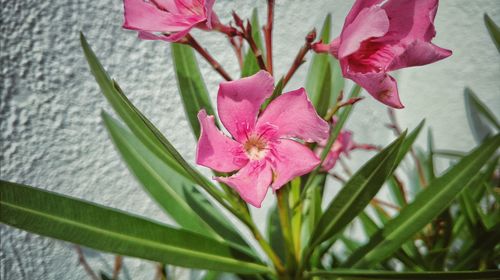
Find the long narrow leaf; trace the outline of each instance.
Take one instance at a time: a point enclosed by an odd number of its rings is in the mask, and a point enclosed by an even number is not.
[[[471,131],[473,132],[474,137],[478,143],[481,143],[483,139],[492,133],[490,126],[485,120],[489,120],[492,124],[499,128],[498,124],[494,116],[478,98],[470,88],[465,88],[464,95],[467,117]]]
[[[185,230],[177,229],[141,218],[130,214],[91,203],[30,187],[0,180],[0,221],[12,226],[46,236],[79,244],[96,249],[117,254],[142,258],[178,266],[241,273],[263,273],[268,272],[268,268],[260,264],[246,261],[250,258],[243,252],[224,242],[213,239]]]
[[[440,279],[470,280],[475,279],[492,279],[490,280],[498,279],[499,271],[456,271],[452,272],[444,271],[409,272],[400,272],[380,271],[372,270],[336,269],[331,271],[314,271],[307,274],[309,277],[316,276],[322,279],[336,279],[340,278],[345,279],[394,279],[405,280]]]
[[[182,196],[184,188],[191,186],[191,182],[181,176],[166,165],[142,144],[133,134],[123,127],[109,115],[103,112],[102,117],[111,137],[122,157],[130,169],[148,192],[169,215],[182,227],[188,230],[196,232],[203,235],[208,235],[213,237],[217,237],[213,230],[194,212],[186,202],[186,198]]]
[[[207,90],[198,66],[196,58],[193,49],[189,46],[186,45],[173,43],[171,46],[171,51],[173,62],[178,84],[178,88],[180,93],[184,109],[194,134],[197,139],[200,134],[200,126],[197,117],[198,112],[202,109],[205,109],[208,115],[214,115],[214,111],[211,104],[209,94]]]
[[[194,187],[192,182],[181,176],[174,170],[164,163],[150,151],[130,132],[107,114],[103,112],[103,118],[113,140],[117,148],[132,171],[144,187],[163,209],[181,226],[186,229],[208,236],[215,237],[214,231],[219,235],[225,239],[249,248],[249,245],[242,239],[240,234],[236,230],[228,221],[226,217],[216,208]]]
[[[88,44],[83,34],[80,34],[80,38],[82,47],[92,72],[102,91],[112,106],[120,117],[135,135],[150,149],[169,165],[187,178],[191,179],[202,187],[210,194],[220,202],[223,201],[224,195],[217,189],[215,185],[193,168],[184,159],[174,147],[152,123],[130,102],[117,85],[111,80]]]
[[[484,14],[484,18],[485,24],[492,39],[499,52],[500,52],[500,29],[498,25],[490,18],[488,14]]]
[[[387,223],[384,228],[375,234],[366,245],[358,250],[342,265],[348,267],[363,267],[373,265],[391,256],[404,243],[442,212],[470,182],[474,176],[493,155],[500,145],[500,134],[488,139],[480,146],[465,157],[442,176],[433,181],[426,189],[419,194],[415,200],[401,211],[397,217]]]
[[[406,135],[404,134],[386,148],[370,160],[353,175],[340,191],[331,203],[327,207],[320,219],[313,233],[309,244],[313,247],[328,239],[338,233],[362,211],[376,194],[393,171],[395,162],[397,158],[401,145]]]
[[[149,122],[133,105],[123,93],[116,83],[111,79],[93,52],[83,34],[81,32],[80,36],[81,44],[92,73],[94,76],[103,94],[109,102],[115,111],[136,136],[152,151],[167,164],[178,171],[181,174],[188,177],[186,173],[183,169],[169,154],[162,146],[163,146],[157,138],[152,130],[148,126],[146,122]]]

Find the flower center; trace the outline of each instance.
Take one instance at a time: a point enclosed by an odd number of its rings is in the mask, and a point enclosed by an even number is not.
[[[268,146],[266,141],[260,137],[256,136],[250,136],[246,142],[244,144],[244,149],[247,155],[250,160],[259,160],[263,159],[266,155],[268,150],[267,148]]]

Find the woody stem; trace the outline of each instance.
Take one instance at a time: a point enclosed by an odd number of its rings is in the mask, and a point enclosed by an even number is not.
[[[268,0],[268,13],[267,24],[264,28],[265,39],[266,51],[267,67],[268,71],[272,76],[273,74],[273,65],[272,44],[272,36],[274,17],[274,13],[275,1],[273,0]]]
[[[304,58],[305,56],[312,47],[312,43],[316,37],[316,33],[313,29],[306,37],[306,41],[304,45],[299,51],[291,67],[283,79],[283,87],[287,86],[286,85],[295,73],[300,66],[305,62]]]
[[[185,37],[186,41],[184,43],[189,45],[199,53],[212,67],[215,70],[227,81],[231,81],[232,79],[229,75],[224,69],[203,47],[189,34],[188,33]]]

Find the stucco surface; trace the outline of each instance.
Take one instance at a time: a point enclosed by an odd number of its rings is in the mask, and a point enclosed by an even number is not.
[[[186,158],[193,162],[195,142],[184,115],[178,93],[168,45],[162,42],[140,42],[133,32],[122,30],[122,1],[55,1],[1,0],[1,70],[0,107],[1,179],[24,183],[114,207],[165,222],[170,221],[143,191],[129,172],[112,145],[100,117],[100,110],[111,111],[89,71],[79,46],[78,31],[83,31],[104,65],[120,84],[130,98],[165,134]],[[496,22],[500,22],[500,4],[498,0],[442,0],[436,22],[438,34],[435,43],[453,50],[454,56],[444,61],[423,67],[403,70],[397,74],[401,94],[406,109],[397,112],[402,128],[413,127],[423,118],[433,128],[438,148],[468,150],[475,145],[467,124],[462,93],[464,86],[470,85],[485,103],[498,115],[500,111],[500,58],[483,25],[482,14],[487,11]],[[0,224],[1,236],[0,259],[0,279],[87,279],[85,272],[79,265],[72,245],[28,233]],[[344,17],[353,1],[316,1],[282,0],[277,2],[275,32],[276,73],[282,74],[287,70],[308,31],[313,27],[319,27],[327,13],[333,13],[334,33],[338,33]],[[358,105],[348,125],[359,142],[387,144],[393,136],[384,126],[387,121],[386,108],[369,97]],[[237,64],[223,36],[195,32],[196,36],[231,73],[237,71]],[[240,1],[218,0],[215,9],[223,21],[228,20],[232,9],[247,17],[255,4],[264,12],[265,1]],[[153,279],[155,271],[153,263],[126,257],[124,279]],[[88,260],[96,270],[110,271],[113,256],[87,251]],[[202,60],[200,66],[213,99],[221,78]],[[275,199],[269,195],[263,208],[254,211],[258,218],[259,226],[263,227],[267,208]],[[289,85],[289,90],[301,86],[308,66],[301,68]],[[361,152],[355,154],[350,163],[355,168],[371,154]],[[187,278],[186,273],[178,278]]]

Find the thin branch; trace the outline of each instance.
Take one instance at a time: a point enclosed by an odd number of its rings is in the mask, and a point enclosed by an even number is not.
[[[427,182],[425,178],[424,171],[420,161],[417,156],[413,147],[410,147],[410,152],[415,162],[421,186],[425,187],[427,186]],[[389,107],[388,112],[391,123],[387,126],[390,128],[394,131],[397,136],[400,136],[402,132],[397,120],[394,109],[390,108]]]
[[[155,279],[160,280],[167,280],[167,277],[166,266],[160,263],[159,262],[156,266],[156,272]]]
[[[252,35],[252,27],[249,21],[248,20],[246,27],[243,31],[243,36],[244,38],[248,43],[257,60],[260,69],[268,71],[268,70],[263,59],[262,53],[260,49],[258,47]]]
[[[227,81],[231,81],[232,79],[229,75],[224,69],[207,51],[189,34],[188,33],[185,37],[185,41],[180,42],[191,46],[194,49],[203,57],[206,59],[206,60],[213,68],[215,70]]]
[[[81,265],[82,265],[86,272],[92,280],[99,280],[99,278],[92,269],[86,261],[85,257],[82,250],[80,246],[76,245],[75,244],[75,248],[78,256],[78,260]]]
[[[397,206],[388,202],[380,200],[376,198],[373,198],[372,201],[379,205],[382,205],[399,211],[400,209],[401,208]]]
[[[123,257],[118,255],[116,256],[115,257],[114,268],[113,272],[112,277],[113,280],[117,280],[123,264]]]
[[[263,28],[264,30],[265,37],[266,51],[267,67],[268,71],[272,76],[273,74],[273,63],[272,40],[272,36],[274,17],[274,13],[275,1],[273,0],[268,0],[268,12],[267,25]]]
[[[283,80],[283,86],[287,86],[286,85],[295,73],[300,66],[305,62],[304,58],[307,53],[311,50],[312,42],[314,41],[316,37],[316,33],[315,29],[308,33],[308,34],[305,39],[305,41],[306,41],[304,45],[299,51],[291,67],[285,76]]]

